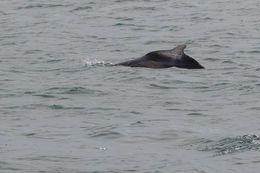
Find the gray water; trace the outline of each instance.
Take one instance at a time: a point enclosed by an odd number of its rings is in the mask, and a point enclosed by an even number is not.
[[[211,0],[194,0],[190,2],[181,0],[97,0],[93,1],[87,0],[43,0],[1,0],[0,5],[0,173],[7,173],[69,173],[134,172],[147,173],[154,172],[217,173],[221,172],[230,173],[258,173],[260,168],[260,40],[260,0],[254,0]],[[132,68],[110,65],[141,56],[151,51],[163,49],[170,49],[180,44],[187,44],[185,52],[205,66],[206,70],[191,70],[174,68],[162,69]]]

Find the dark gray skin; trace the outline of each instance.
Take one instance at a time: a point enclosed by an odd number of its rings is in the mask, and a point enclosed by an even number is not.
[[[195,60],[184,53],[184,49],[186,48],[186,45],[180,45],[170,50],[164,50],[154,51],[147,54],[140,58],[124,62],[115,65],[120,65],[134,67],[158,68],[165,68],[174,67],[190,69],[201,69],[205,68],[201,65]]]

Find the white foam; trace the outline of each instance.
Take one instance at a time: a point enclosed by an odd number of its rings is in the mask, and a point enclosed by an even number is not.
[[[83,58],[85,59],[82,59],[83,62],[85,66],[91,67],[92,66],[105,66],[114,65],[112,63],[108,63],[104,61],[102,61],[95,59]]]

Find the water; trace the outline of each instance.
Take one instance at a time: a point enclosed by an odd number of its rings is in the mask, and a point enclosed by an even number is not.
[[[36,172],[68,173],[129,172],[187,172],[191,173],[234,172],[258,172],[260,165],[260,126],[260,61],[259,57],[260,53],[260,2],[256,0],[241,1],[235,0],[228,1],[220,0],[209,1],[195,0],[191,2],[163,0],[125,0],[65,1],[49,0],[42,1],[20,0],[1,0],[0,5],[0,159],[0,172],[7,173],[17,172],[21,173]],[[203,70],[190,70],[174,68],[160,69],[131,68],[110,65],[141,56],[150,51],[172,48],[180,44],[188,44],[185,52],[201,63],[207,69]]]

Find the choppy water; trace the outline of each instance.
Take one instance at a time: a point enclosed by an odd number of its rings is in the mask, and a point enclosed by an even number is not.
[[[220,0],[195,0],[191,2],[179,0],[106,0],[85,1],[57,0],[34,1],[28,0],[1,0],[0,6],[0,172],[7,173],[18,172],[87,173],[110,172],[184,172],[191,173],[248,172],[257,173],[260,168],[260,50],[260,1]],[[162,49],[169,49],[179,44],[187,44],[186,53],[200,62],[207,69],[203,70],[188,70],[175,68],[161,69],[130,68],[109,65],[141,56],[150,51]]]

